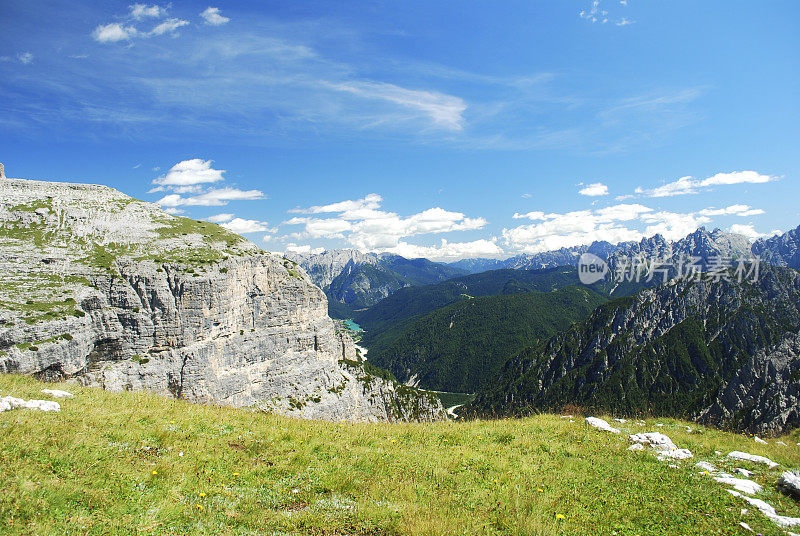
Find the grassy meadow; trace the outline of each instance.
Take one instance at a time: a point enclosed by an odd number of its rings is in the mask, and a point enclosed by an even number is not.
[[[246,410],[194,404],[140,392],[113,393],[66,384],[42,384],[26,376],[1,375],[0,396],[48,399],[39,391],[46,387],[66,389],[77,397],[60,401],[63,411],[53,414],[21,409],[0,413],[0,533],[7,535],[95,534],[100,535],[210,534],[263,535],[302,534],[337,535],[580,535],[749,534],[738,523],[744,522],[763,535],[786,534],[757,511],[693,466],[696,461],[710,461],[721,469],[748,468],[765,488],[761,496],[783,515],[800,516],[798,504],[776,491],[775,482],[783,470],[800,466],[798,435],[782,438],[788,446],[756,444],[752,438],[686,424],[668,419],[648,420],[645,427],[630,422],[620,426],[629,432],[662,431],[681,448],[689,448],[696,457],[673,468],[646,452],[629,452],[626,436],[603,433],[552,414],[516,420],[445,422],[434,424],[343,424],[297,420]],[[729,464],[721,458],[732,449],[765,455],[782,465],[774,470],[744,462]]]

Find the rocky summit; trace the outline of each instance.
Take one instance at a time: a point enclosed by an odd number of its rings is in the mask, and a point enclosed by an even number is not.
[[[432,396],[371,374],[357,357],[352,340],[327,316],[327,299],[299,265],[278,255],[263,252],[250,242],[214,224],[169,215],[153,204],[138,201],[108,187],[4,178],[0,192],[0,371],[30,374],[46,380],[69,379],[111,390],[146,389],[193,401],[252,407],[304,418],[356,421],[403,420],[438,420],[446,417],[441,404]]]

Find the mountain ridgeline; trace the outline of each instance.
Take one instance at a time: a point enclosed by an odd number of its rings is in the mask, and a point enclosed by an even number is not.
[[[595,411],[606,411],[621,415],[644,414],[690,417],[720,426],[762,433],[778,432],[800,425],[800,274],[796,270],[764,267],[757,281],[705,280],[674,280],[631,296],[613,300],[597,308],[588,318],[559,333],[538,346],[523,351],[506,363],[497,382],[478,393],[476,399],[466,410],[465,415],[498,416],[559,408],[570,403]]]

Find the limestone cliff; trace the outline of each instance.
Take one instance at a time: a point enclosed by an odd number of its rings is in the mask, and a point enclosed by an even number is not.
[[[214,224],[170,216],[151,204],[138,201],[102,186],[5,179],[0,198],[0,371],[30,373],[46,379],[69,378],[110,389],[148,389],[191,400],[255,407],[301,417],[336,420],[429,420],[445,418],[440,402],[430,396],[369,374],[358,361],[351,339],[337,330],[327,313],[327,299],[295,262],[261,251],[252,244]]]

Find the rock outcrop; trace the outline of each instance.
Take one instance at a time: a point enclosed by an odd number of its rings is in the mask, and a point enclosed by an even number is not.
[[[147,389],[190,400],[258,408],[306,418],[334,420],[430,420],[446,418],[440,402],[431,396],[370,374],[357,357],[350,337],[338,331],[327,313],[327,299],[296,263],[277,255],[260,252],[253,244],[213,224],[170,216],[151,204],[137,201],[105,187],[7,179],[0,202],[0,371],[33,374],[44,379],[76,378],[80,382],[114,390]]]

